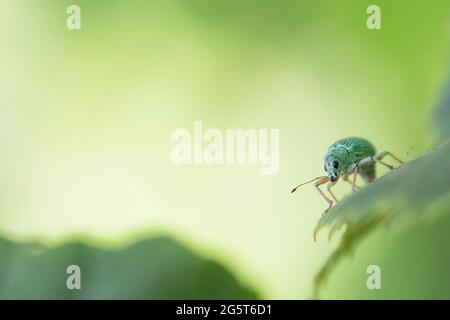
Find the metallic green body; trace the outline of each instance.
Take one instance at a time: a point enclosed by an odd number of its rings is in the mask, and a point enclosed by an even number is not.
[[[347,137],[349,138],[340,139],[330,146],[325,155],[324,160],[324,168],[331,182],[332,181],[336,181],[339,177],[348,175],[352,173],[355,165],[364,159],[375,155],[376,151],[373,145],[365,139],[356,137]],[[374,180],[375,176],[375,165],[373,162],[359,168],[358,172],[366,182],[370,182]],[[338,165],[335,169],[336,161]]]

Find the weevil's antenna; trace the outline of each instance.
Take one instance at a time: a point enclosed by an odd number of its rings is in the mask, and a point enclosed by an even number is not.
[[[293,189],[292,189],[291,193],[295,192],[298,188],[304,185],[308,184],[322,178],[328,177],[326,176],[319,176],[321,177],[317,177],[306,182],[302,183],[298,185]]]

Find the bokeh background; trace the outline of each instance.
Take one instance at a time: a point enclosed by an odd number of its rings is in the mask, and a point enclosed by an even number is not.
[[[450,3],[446,0],[421,1],[309,0],[254,1],[164,0],[37,1],[4,0],[0,12],[0,230],[4,238],[17,242],[36,241],[53,247],[72,239],[106,248],[115,248],[147,237],[166,236],[179,242],[198,255],[215,261],[231,272],[243,286],[253,288],[261,298],[302,299],[310,297],[312,278],[336,246],[336,240],[328,242],[324,236],[313,242],[312,232],[326,204],[311,186],[291,196],[290,189],[299,182],[320,175],[323,170],[322,157],[329,145],[339,138],[356,135],[366,137],[380,149],[390,150],[404,160],[412,159],[429,148],[433,136],[428,126],[429,115],[447,72],[450,31]],[[206,128],[280,128],[280,170],[276,176],[261,176],[257,166],[175,166],[170,159],[172,130],[179,128],[192,129],[193,120],[201,120]],[[371,292],[354,292],[355,285],[365,286],[366,273],[364,256],[380,250],[382,235],[377,235],[341,267],[336,282],[331,282],[325,298],[371,298]],[[66,9],[71,3],[81,6],[82,28],[78,31],[66,30]],[[381,6],[382,30],[368,30],[366,9],[371,3]],[[351,192],[345,183],[336,192],[340,198]],[[405,298],[422,298],[419,290],[410,292]]]

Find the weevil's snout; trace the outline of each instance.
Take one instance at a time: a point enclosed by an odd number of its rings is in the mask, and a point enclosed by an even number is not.
[[[338,177],[336,176],[329,176],[329,180],[332,182],[336,182],[338,179]]]

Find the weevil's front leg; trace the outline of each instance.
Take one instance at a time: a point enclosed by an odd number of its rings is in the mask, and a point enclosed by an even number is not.
[[[333,182],[329,181],[327,184],[326,188],[329,193],[337,204],[338,200],[331,190],[331,186],[332,187],[335,185],[337,181]]]
[[[352,192],[356,192],[356,182],[358,171],[359,165],[357,164],[355,164],[354,169],[352,185]]]
[[[391,153],[387,151],[383,151],[376,154],[372,157],[373,160],[387,167],[391,170],[394,169],[394,166],[388,164],[382,161],[383,158],[388,155],[390,156],[398,162],[401,164],[399,165],[403,164],[403,161]]]
[[[333,205],[333,201],[327,197],[324,193],[319,187],[319,186],[324,184],[328,182],[329,181],[328,177],[323,177],[315,182],[314,185],[316,189],[319,193],[325,200],[328,204],[329,206],[325,211],[324,213],[328,211],[332,206]]]

